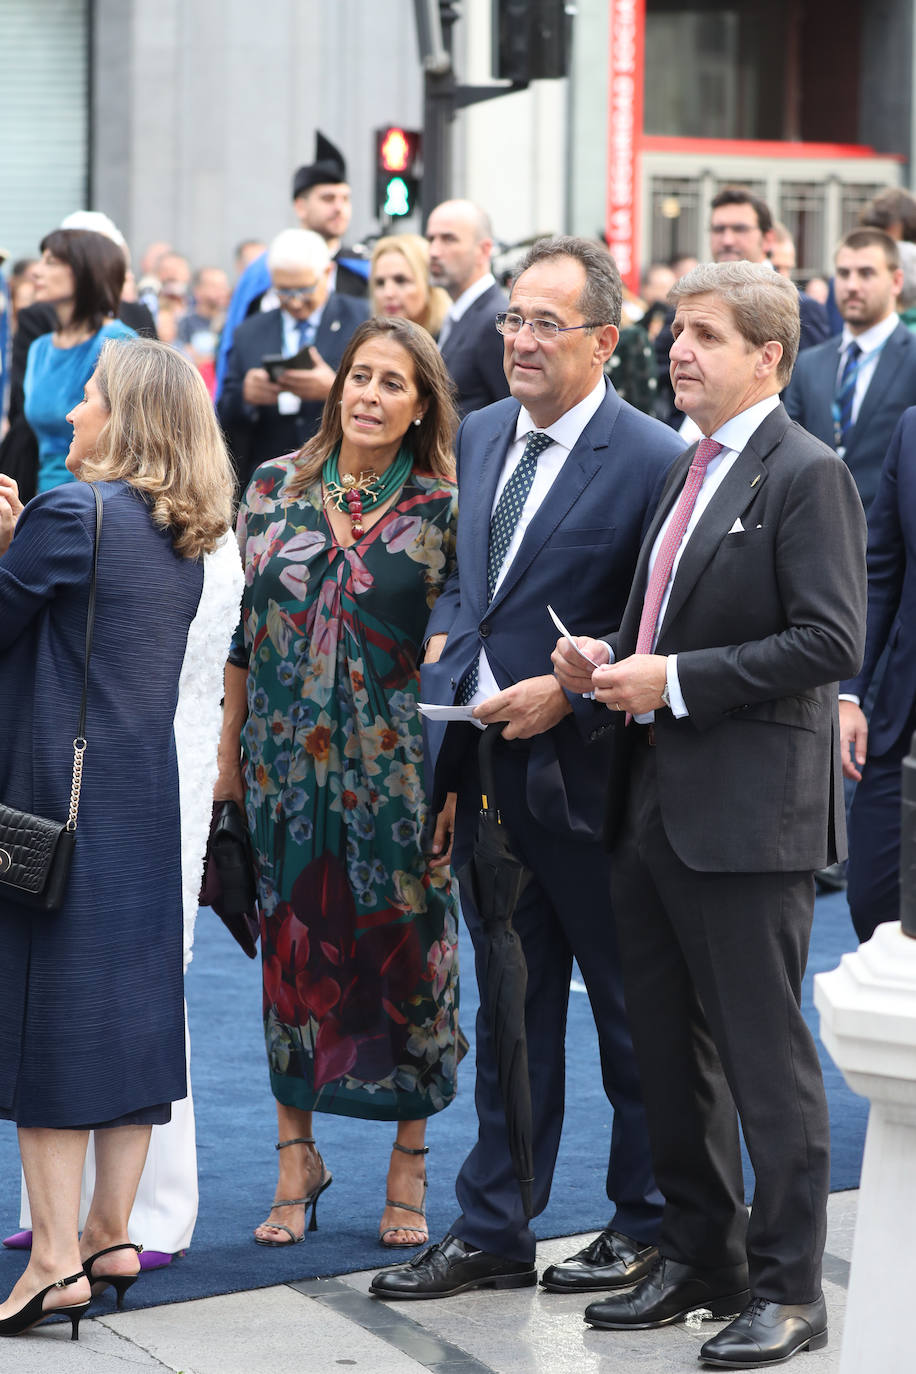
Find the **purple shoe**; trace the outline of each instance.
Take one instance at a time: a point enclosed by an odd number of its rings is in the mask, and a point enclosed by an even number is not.
[[[2,1241],[3,1246],[10,1249],[19,1250],[30,1250],[32,1246],[32,1230],[23,1230],[9,1236]]]
[[[167,1267],[176,1256],[170,1253],[144,1249],[140,1256],[140,1264],[141,1270],[153,1270]],[[183,1250],[176,1253],[181,1257],[187,1252]]]

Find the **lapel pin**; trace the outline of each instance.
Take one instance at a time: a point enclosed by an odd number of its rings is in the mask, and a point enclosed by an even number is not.
[[[762,474],[758,474],[751,482],[750,484],[752,488],[758,483],[760,479]]]
[[[341,324],[339,320],[334,320],[330,325],[330,331],[333,332],[340,330]]]

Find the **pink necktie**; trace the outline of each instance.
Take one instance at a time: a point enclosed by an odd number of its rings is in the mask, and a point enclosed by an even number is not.
[[[656,558],[645,596],[635,652],[639,654],[651,654],[658,618],[676,555],[683,539],[709,464],[723,449],[724,445],[704,437],[700,442],[688,472],[684,486],[667,528]]]

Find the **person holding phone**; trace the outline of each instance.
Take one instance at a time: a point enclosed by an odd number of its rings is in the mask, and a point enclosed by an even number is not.
[[[248,317],[235,332],[228,361],[226,379],[216,408],[234,456],[242,490],[260,463],[297,450],[318,432],[324,406],[342,356],[356,327],[368,316],[368,306],[364,301],[329,290],[331,260],[326,242],[318,233],[300,229],[286,229],[274,238],[267,253],[272,289],[265,301],[273,297],[279,304]]]

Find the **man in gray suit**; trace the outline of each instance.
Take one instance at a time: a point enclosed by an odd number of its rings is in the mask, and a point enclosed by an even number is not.
[[[628,1330],[668,1325],[700,1306],[718,1317],[741,1313],[701,1348],[700,1359],[727,1368],[766,1366],[827,1342],[821,1274],[829,1180],[829,1125],[816,1047],[799,1008],[814,901],[813,873],[846,849],[835,684],[862,661],[865,605],[865,518],[851,475],[832,451],[791,422],[779,401],[799,343],[799,311],[794,285],[764,265],[736,262],[700,266],[676,284],[671,373],[677,406],[693,418],[705,437],[675,463],[639,556],[632,590],[617,636],[578,643],[601,666],[592,675],[565,638],[553,653],[556,671],[567,690],[590,690],[611,709],[604,727],[615,735],[607,830],[612,849],[612,889],[626,996],[646,1104],[657,1180],[666,1199],[656,1268],[630,1291],[590,1305],[585,1320],[603,1329]],[[748,1222],[738,1141],[739,1116],[756,1176],[754,1205]]]
[[[844,322],[843,334],[800,354],[784,398],[785,410],[809,432],[836,449],[851,470],[866,512],[872,503],[891,437],[904,409],[916,403],[916,336],[897,319],[896,307],[903,280],[897,243],[880,229],[862,228],[853,231],[841,241],[835,256],[835,290],[837,306]]]
[[[445,288],[453,299],[439,335],[439,349],[457,390],[460,418],[510,395],[503,365],[503,342],[495,327],[495,315],[506,310],[509,301],[491,273],[493,237],[488,215],[481,208],[468,200],[454,200],[442,203],[432,211],[426,228],[430,249],[430,276],[432,283]]]

